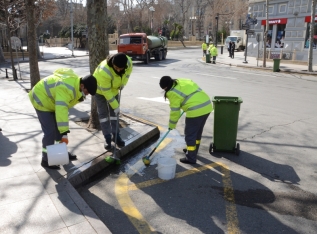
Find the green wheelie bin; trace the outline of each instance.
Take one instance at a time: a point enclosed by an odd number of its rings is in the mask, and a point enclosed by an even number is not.
[[[280,63],[281,59],[273,59],[273,72],[280,72]]]
[[[211,55],[208,53],[206,53],[206,63],[211,63]]]
[[[218,96],[214,96],[212,100],[214,109],[214,118],[213,137],[213,141],[210,145],[209,149],[209,153],[220,151],[232,152],[239,156],[240,151],[240,147],[239,143],[236,143],[238,124],[240,105],[243,101],[240,97]]]

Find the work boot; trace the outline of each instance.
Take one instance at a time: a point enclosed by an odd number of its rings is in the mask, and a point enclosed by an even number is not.
[[[186,157],[183,158],[182,159],[181,157],[180,162],[187,164],[196,164],[196,162],[189,161]]]
[[[105,141],[106,141],[104,145],[104,148],[109,151],[112,149],[111,140],[111,134],[107,134],[106,136],[105,134]]]
[[[41,166],[45,168],[54,169],[60,169],[60,166],[58,165],[53,165],[49,166],[47,161],[42,160],[41,162]]]
[[[116,142],[117,146],[121,148],[125,146],[125,143],[122,139],[120,135],[121,134],[117,134],[117,141]],[[114,133],[112,141],[115,142],[115,135]]]
[[[77,160],[77,156],[73,154],[70,152],[68,152],[69,159],[70,161]]]

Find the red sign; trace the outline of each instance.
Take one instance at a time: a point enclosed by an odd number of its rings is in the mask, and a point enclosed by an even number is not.
[[[287,18],[283,18],[279,19],[269,19],[269,24],[286,24],[287,22]],[[266,20],[262,20],[261,25],[266,25]]]
[[[305,22],[311,22],[311,16],[306,16],[305,18]],[[315,15],[315,23],[317,20],[317,15]]]

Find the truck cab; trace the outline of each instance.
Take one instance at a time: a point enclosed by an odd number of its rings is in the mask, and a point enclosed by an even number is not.
[[[235,43],[235,47],[237,51],[240,51],[245,49],[246,43],[246,39],[245,30],[233,30],[230,32],[230,36],[227,37],[225,41],[225,45],[227,49],[228,47],[228,43],[231,41]]]
[[[167,51],[167,38],[160,36],[148,36],[144,33],[130,33],[128,34],[124,34],[120,35],[117,48],[119,53],[120,52],[124,53],[133,59],[132,60],[144,61],[144,63],[149,64],[150,58],[154,57],[158,61],[166,59]]]
[[[120,35],[117,50],[118,48],[118,52],[121,52],[126,54],[132,58],[133,59],[139,59],[146,54],[146,52],[148,48],[147,37],[145,33],[131,33],[127,34],[124,34]]]

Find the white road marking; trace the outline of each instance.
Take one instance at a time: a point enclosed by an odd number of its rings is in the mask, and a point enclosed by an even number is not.
[[[141,97],[137,97],[137,99],[139,99],[151,101],[162,103],[167,104],[169,104],[169,102],[167,98],[165,102],[165,100],[163,96],[159,97],[151,98]]]
[[[199,73],[195,73],[199,75],[209,76],[222,78],[229,79],[236,79],[238,78],[230,77],[216,75],[206,74]]]
[[[232,72],[237,73],[250,74],[258,76],[259,74],[260,73],[254,73],[246,72],[234,71]],[[264,75],[261,74],[259,75],[262,76],[276,77],[278,76],[272,75],[266,75],[262,74]]]

